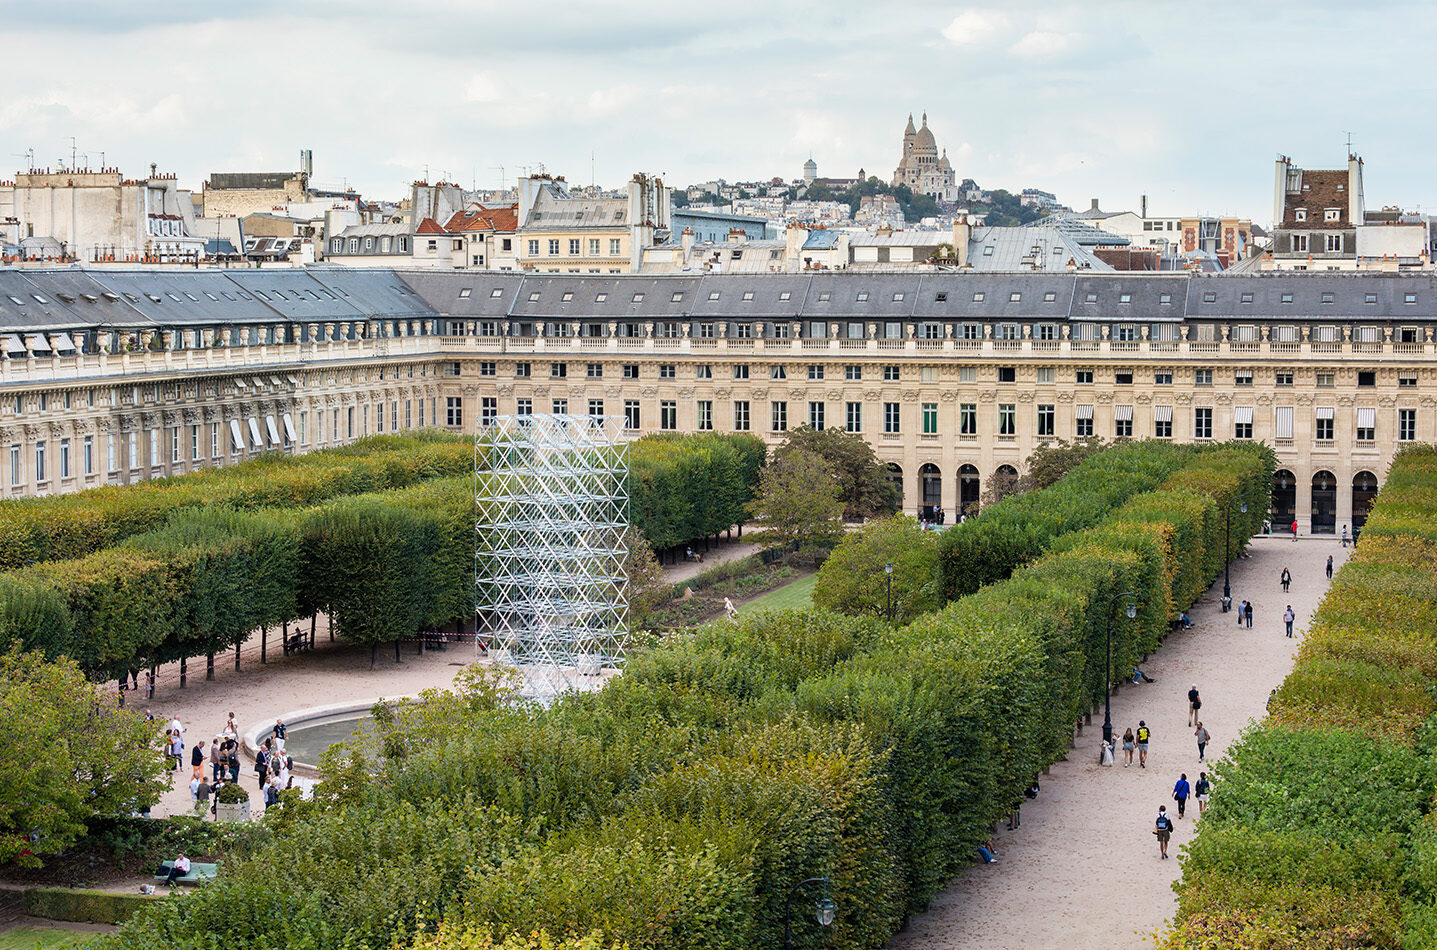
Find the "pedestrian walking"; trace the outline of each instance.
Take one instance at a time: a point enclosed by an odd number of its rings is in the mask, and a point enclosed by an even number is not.
[[[1281,574],[1281,582],[1283,591],[1288,593],[1291,581],[1291,575],[1288,568],[1284,567]]]
[[[1298,538],[1298,523],[1295,519],[1291,525],[1291,529],[1294,542],[1296,542]]]
[[[1125,767],[1130,767],[1133,761],[1133,756],[1135,748],[1135,739],[1133,729],[1130,727],[1124,731],[1123,739],[1124,763]]]
[[[1237,624],[1240,628],[1242,626],[1247,602],[1242,600],[1237,607]]]
[[[1195,736],[1199,754],[1199,762],[1205,761],[1205,750],[1206,746],[1210,740],[1210,732],[1204,728],[1202,721],[1198,721],[1196,725]]]
[[[1136,739],[1139,755],[1139,763],[1141,768],[1146,768],[1146,760],[1148,753],[1150,738],[1150,730],[1146,725],[1145,721],[1140,720],[1138,728],[1136,732]]]
[[[1173,828],[1172,819],[1167,815],[1166,806],[1160,806],[1154,824],[1153,834],[1157,837],[1160,849],[1160,855],[1162,859],[1168,859],[1168,846]]]
[[[1326,563],[1326,576],[1329,580],[1333,577],[1334,560],[1332,555],[1328,555]]]
[[[272,736],[274,740],[274,747],[281,752],[284,750],[287,733],[287,729],[282,720],[277,719],[272,730]]]
[[[1186,803],[1191,793],[1191,789],[1185,773],[1182,773],[1179,780],[1175,784],[1173,791],[1173,798],[1177,802],[1178,816],[1180,818],[1185,817],[1185,809]]]
[[[1250,629],[1253,627],[1253,605],[1248,601],[1244,601],[1244,621],[1247,628]]]
[[[1194,796],[1198,805],[1200,818],[1203,813],[1210,796],[1211,783],[1207,777],[1205,772],[1200,772],[1199,777],[1194,787]]]
[[[209,747],[209,763],[211,767],[212,782],[218,782],[221,778],[225,760],[220,737],[214,737]]]
[[[1341,537],[1341,541],[1342,547],[1346,548],[1348,544],[1348,530],[1347,525],[1344,524],[1342,528]]]
[[[1193,725],[1197,720],[1202,703],[1197,685],[1193,684],[1188,692],[1187,696],[1189,705],[1189,716],[1188,725]]]
[[[1291,638],[1295,635],[1293,631],[1295,619],[1295,613],[1290,603],[1283,614],[1283,618],[1285,625],[1287,638]]]

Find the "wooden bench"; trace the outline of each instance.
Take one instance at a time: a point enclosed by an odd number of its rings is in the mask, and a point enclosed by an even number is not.
[[[188,873],[175,879],[173,883],[177,884],[194,885],[213,879],[216,875],[218,866],[214,863],[191,862],[191,867]],[[161,864],[159,872],[154,875],[155,882],[165,883],[174,861],[166,861]]]

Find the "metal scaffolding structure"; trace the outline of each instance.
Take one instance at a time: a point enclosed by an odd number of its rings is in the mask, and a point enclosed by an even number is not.
[[[476,639],[501,663],[515,666],[525,679],[525,691],[546,702],[561,692],[600,685],[604,672],[621,667],[628,635],[627,616],[628,447],[623,418],[558,415],[501,416],[482,428],[476,441],[475,474],[476,529],[475,546]]]

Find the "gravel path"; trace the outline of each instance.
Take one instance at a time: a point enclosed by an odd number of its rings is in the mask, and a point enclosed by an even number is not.
[[[1147,769],[1118,765],[1106,769],[1096,764],[1102,719],[1101,708],[1077,739],[1078,748],[1042,778],[1040,797],[1024,806],[1018,831],[1000,830],[993,841],[1001,856],[996,864],[975,866],[952,883],[890,943],[891,950],[931,950],[981,947],[992,950],[1111,950],[1152,946],[1150,937],[1177,909],[1171,884],[1180,877],[1179,849],[1192,836],[1197,810],[1191,800],[1186,819],[1177,820],[1168,861],[1161,860],[1151,829],[1159,804],[1176,811],[1170,790],[1182,772],[1194,783],[1200,768],[1192,728],[1187,725],[1186,691],[1196,682],[1203,698],[1202,720],[1212,735],[1207,758],[1216,760],[1247,724],[1263,715],[1268,695],[1289,672],[1298,639],[1286,640],[1281,614],[1289,603],[1297,615],[1296,629],[1299,640],[1328,585],[1323,567],[1329,553],[1339,568],[1350,551],[1335,540],[1258,538],[1249,546],[1250,557],[1232,564],[1233,601],[1251,600],[1255,606],[1253,629],[1236,626],[1236,612],[1220,613],[1221,576],[1190,613],[1196,628],[1172,635],[1142,667],[1157,682],[1120,688],[1112,697],[1115,735],[1145,719],[1153,734]],[[1292,571],[1291,591],[1284,594],[1279,579],[1284,566]]]

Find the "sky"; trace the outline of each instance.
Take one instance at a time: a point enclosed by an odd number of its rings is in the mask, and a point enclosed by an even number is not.
[[[1079,210],[1096,197],[1106,210],[1136,209],[1144,194],[1151,214],[1236,214],[1266,225],[1272,216],[1273,162],[1282,153],[1307,168],[1342,168],[1348,139],[1364,159],[1366,204],[1437,212],[1437,187],[1428,171],[1437,141],[1430,59],[1437,22],[1421,2],[1207,2],[955,3],[731,0],[723,4],[551,0],[540,6],[483,0],[249,0],[244,4],[165,0],[136,4],[82,0],[0,0],[7,56],[0,102],[0,169],[20,169],[30,148],[40,168],[70,161],[71,148],[137,177],[153,162],[196,190],[211,171],[292,171],[303,147],[314,152],[314,180],[322,186],[350,185],[372,199],[402,199],[417,178],[494,188],[531,169],[616,188],[639,170],[678,186],[709,180],[795,179],[811,154],[823,176],[893,175],[908,114],[923,113],[958,174],[989,188],[1043,188]]]

